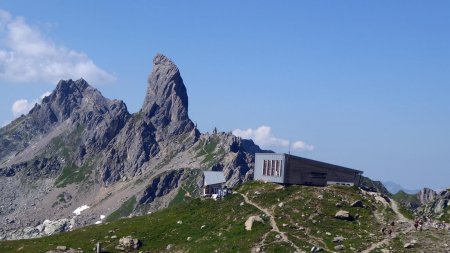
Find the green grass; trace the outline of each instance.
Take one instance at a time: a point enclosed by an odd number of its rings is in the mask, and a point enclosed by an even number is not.
[[[306,245],[305,250],[309,251],[311,245],[311,241],[315,242],[314,245],[325,249],[334,250],[335,243],[331,242],[333,238],[338,235],[347,238],[343,243],[347,250],[352,247],[359,251],[366,248],[372,243],[379,239],[368,235],[372,233],[377,235],[380,227],[377,222],[370,207],[374,205],[371,199],[362,195],[360,191],[356,188],[338,187],[319,187],[297,186],[295,185],[282,188],[274,184],[266,184],[258,182],[252,182],[244,185],[238,191],[248,195],[250,199],[269,209],[274,209],[276,221],[281,230],[287,233],[289,238],[297,243],[297,245]],[[353,221],[346,221],[335,219],[334,216],[338,210],[344,210],[348,211],[353,215],[357,214],[361,217]],[[349,205],[356,200],[362,200],[366,207],[362,208],[354,208]],[[341,208],[336,207],[337,202],[344,203]],[[318,237],[321,240],[316,240],[310,236]],[[332,233],[332,236],[327,236],[326,232]],[[377,205],[376,208],[383,208],[382,205]],[[284,205],[281,207],[278,206],[282,201]],[[299,231],[299,226],[305,229]],[[282,226],[282,224],[287,224],[287,226]]]
[[[413,212],[405,207],[401,205],[399,207],[399,211],[402,215],[411,220],[414,220],[415,218],[415,216]]]
[[[55,186],[59,188],[65,187],[66,186],[70,184],[77,183],[84,181],[87,177],[91,171],[89,166],[88,165],[84,165],[80,167],[76,166],[73,162],[68,166],[64,167],[61,173],[55,181]]]
[[[220,143],[220,138],[216,137],[211,137],[208,143],[205,146],[205,141],[201,140],[198,145],[196,149],[197,151],[196,158],[203,156],[202,164],[213,165],[216,161],[221,159],[225,153],[225,151],[223,147],[217,148]]]
[[[439,219],[439,220],[447,222],[447,223],[450,222],[450,209],[448,206],[443,209],[443,214]]]
[[[176,196],[174,198],[170,203],[169,206],[179,205],[180,204],[193,198],[200,197],[200,193],[201,189],[197,186],[197,180],[201,174],[203,170],[197,170],[195,169],[190,171],[190,175],[186,181],[180,186]]]
[[[174,199],[170,202],[169,207],[171,206],[175,206],[180,204],[184,202],[185,202],[185,198],[186,192],[183,188],[179,188],[178,192]]]
[[[135,196],[133,196],[130,198],[121,205],[121,207],[109,215],[106,219],[106,221],[114,221],[119,219],[123,217],[126,217],[130,215],[134,209],[137,202]]]
[[[416,194],[409,194],[402,191],[400,191],[393,195],[392,194],[392,198],[401,204],[404,205],[408,203],[419,206],[420,204],[420,202]]]
[[[261,211],[248,204],[241,205],[243,198],[238,194],[232,194],[221,200],[184,198],[189,186],[184,184],[172,204],[167,209],[139,217],[115,220],[131,213],[136,203],[136,197],[130,198],[115,212],[108,217],[106,224],[90,226],[65,233],[39,239],[15,241],[0,241],[0,253],[16,252],[22,247],[21,252],[43,252],[55,248],[58,244],[74,248],[79,248],[89,253],[98,240],[104,245],[107,252],[118,252],[114,248],[121,237],[130,235],[141,240],[144,246],[136,251],[167,252],[166,248],[169,243],[174,247],[168,252],[249,252],[253,246],[261,242],[263,235],[267,234],[263,252],[294,252],[292,246],[277,238],[277,233],[272,232],[268,218],[263,218],[264,222],[255,222],[251,231],[246,231],[243,226],[248,217],[254,215],[262,215]],[[390,212],[370,196],[363,195],[357,188],[337,187],[317,187],[295,186],[282,187],[276,184],[256,182],[249,182],[234,190],[238,193],[245,194],[255,203],[273,211],[275,220],[280,230],[286,233],[289,239],[308,253],[312,246],[317,246],[333,252],[336,244],[331,241],[336,235],[348,238],[342,243],[346,248],[343,252],[359,251],[365,249],[371,244],[380,240],[379,233],[382,224],[378,224],[372,210],[384,211],[387,216]],[[352,215],[359,214],[359,218],[353,221],[335,220],[334,215],[339,210],[348,210]],[[362,200],[366,207],[354,208],[349,205],[356,200]],[[111,240],[109,230],[114,230],[118,238]],[[336,207],[337,202],[342,203],[342,207]]]
[[[123,219],[101,225],[94,225],[48,237],[30,240],[12,241],[0,241],[0,252],[5,253],[14,252],[23,247],[19,252],[24,253],[44,252],[53,249],[58,245],[63,245],[74,248],[80,248],[85,252],[91,252],[97,240],[103,243],[106,252],[120,252],[114,248],[121,237],[131,235],[141,240],[143,245],[140,249],[132,252],[144,251],[157,252],[167,252],[166,248],[168,244],[174,245],[172,252],[196,252],[200,253],[207,252],[250,252],[251,245],[255,244],[263,234],[270,230],[270,225],[261,223],[255,223],[251,232],[244,229],[244,221],[251,215],[260,214],[259,210],[249,205],[240,206],[239,203],[244,200],[238,195],[232,195],[221,201],[196,199],[149,215],[127,219]],[[113,230],[118,237],[117,239],[105,238],[111,236],[109,230]],[[176,224],[180,220],[183,224]],[[191,236],[191,241],[186,239]]]

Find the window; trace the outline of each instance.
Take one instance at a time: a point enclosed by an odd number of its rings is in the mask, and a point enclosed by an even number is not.
[[[262,170],[263,176],[272,176],[281,177],[282,169],[282,160],[264,160],[263,162],[263,166]]]
[[[263,174],[265,177],[268,173],[267,172],[267,160],[264,160],[263,169]]]

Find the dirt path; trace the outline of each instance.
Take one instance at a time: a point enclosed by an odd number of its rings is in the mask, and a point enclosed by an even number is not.
[[[272,228],[272,230],[266,233],[263,237],[263,239],[260,245],[257,246],[264,246],[264,242],[268,234],[273,231],[277,233],[281,236],[281,240],[289,244],[294,248],[295,248],[296,252],[305,252],[302,250],[296,245],[291,241],[289,239],[286,234],[286,233],[280,231],[273,215],[273,211],[262,207],[255,203],[250,200],[247,196],[248,195],[240,194],[244,199],[245,203],[246,203],[255,207],[261,211],[270,219],[270,223]]]
[[[394,231],[390,237],[387,237],[381,241],[378,242],[373,244],[367,249],[362,251],[362,253],[368,253],[372,251],[381,246],[386,245],[393,239],[397,237],[397,235],[401,232],[406,233],[411,232],[412,228],[413,228],[411,225],[412,221],[407,218],[401,213],[400,213],[397,202],[391,199],[390,206],[392,209],[396,214],[397,218],[396,230]],[[375,214],[375,216],[380,222],[384,222],[383,221],[379,219],[379,215]]]

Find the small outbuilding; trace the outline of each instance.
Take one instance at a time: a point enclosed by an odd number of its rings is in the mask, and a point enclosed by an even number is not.
[[[255,153],[255,160],[254,179],[264,181],[285,184],[293,184],[319,186],[334,185],[343,185],[348,186],[359,185],[363,172],[358,170],[353,169],[318,161],[282,153]]]
[[[213,195],[221,197],[225,195],[226,191],[226,188],[224,187],[225,183],[226,182],[225,177],[222,171],[203,171],[203,196],[213,196]]]

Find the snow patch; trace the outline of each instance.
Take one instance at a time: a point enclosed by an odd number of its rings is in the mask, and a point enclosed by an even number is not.
[[[79,207],[74,211],[72,212],[76,215],[80,215],[82,211],[83,211],[90,208],[90,207],[86,205],[82,205],[84,206]]]
[[[95,224],[101,224],[103,222],[101,221],[96,221]]]
[[[100,215],[100,219],[102,220],[107,216],[104,215]]]

